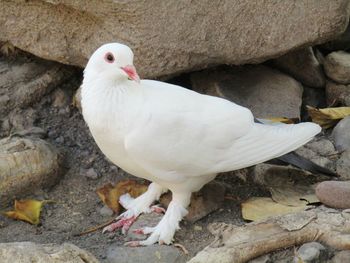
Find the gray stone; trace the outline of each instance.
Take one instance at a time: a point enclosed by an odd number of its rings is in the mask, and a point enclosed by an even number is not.
[[[341,152],[346,151],[344,150],[350,149],[350,116],[348,116],[340,121],[335,127],[332,132],[332,136],[335,142],[335,146],[338,151]]]
[[[309,242],[311,243],[306,243],[301,246],[298,250],[297,253],[297,257],[293,258],[295,263],[301,262],[299,261],[302,260],[302,262],[308,263],[325,262],[322,260],[326,259],[325,256],[326,255],[325,251],[326,251],[325,247],[321,244],[317,242]]]
[[[305,85],[311,87],[317,88],[321,88],[325,86],[325,76],[322,68],[319,62],[316,58],[313,51],[312,47],[309,47],[290,52],[278,58],[271,61],[272,65],[283,71],[287,73]]]
[[[330,207],[335,208],[347,209],[350,208],[350,181],[324,181],[320,183],[319,183],[316,188],[316,194],[319,200],[324,204]]]
[[[330,106],[350,106],[350,85],[347,85],[337,84],[331,81],[327,81],[326,86],[326,94],[327,104]]]
[[[269,263],[271,262],[270,257],[269,255],[265,255],[261,256],[249,261],[248,263]]]
[[[118,41],[130,45],[135,51],[135,63],[142,77],[151,78],[204,68],[211,65],[256,63],[282,55],[293,49],[323,43],[334,38],[347,28],[349,17],[349,0],[343,0],[255,1],[237,1],[233,5],[231,0],[219,1],[204,0],[194,4],[187,1],[167,1],[149,0],[146,5],[143,0],[129,1],[87,1],[82,0],[70,1],[65,0],[23,1],[11,0],[2,2],[0,13],[0,41],[7,41],[19,48],[46,59],[74,65],[85,66],[87,59],[96,48],[104,43]]]
[[[61,245],[53,244],[38,244],[30,242],[16,242],[12,243],[0,243],[0,255],[1,263],[45,263],[98,263],[99,261],[91,254],[85,250],[81,249],[73,244],[65,243]]]
[[[11,137],[0,140],[0,207],[6,205],[15,198],[21,197],[33,193],[39,189],[43,188],[47,188],[55,184],[63,173],[62,157],[61,156],[57,149],[45,141],[37,138],[27,138]]]
[[[333,52],[326,56],[324,63],[324,67],[326,75],[335,82],[345,84],[350,84],[350,53],[348,53],[344,51],[336,51],[338,52]]]
[[[350,150],[346,150],[346,151],[342,153],[340,157],[337,161],[336,166],[336,170],[342,179],[343,180],[350,180]]]
[[[112,246],[108,249],[107,254],[107,263],[142,263],[146,262],[153,263],[181,263],[186,262],[186,257],[176,248],[172,246],[167,246],[151,245],[153,246],[130,248],[132,247],[120,247]]]
[[[95,180],[99,178],[100,176],[98,172],[95,172],[97,171],[93,168],[90,168],[86,170],[85,173],[85,177],[89,178],[90,179]]]
[[[58,108],[60,108],[65,107],[69,105],[70,101],[69,94],[68,96],[67,92],[60,88],[57,88],[52,94],[52,106]]]
[[[108,207],[109,206],[104,205],[99,211],[100,215],[104,217],[110,217],[114,214],[113,210]]]
[[[350,262],[350,250],[343,250],[345,251],[340,251],[336,252],[334,256],[331,260],[330,263],[343,263]]]
[[[295,152],[301,156],[319,165],[327,168],[333,171],[335,171],[336,165],[332,159],[329,157],[336,154],[337,153],[333,144],[331,141],[325,138],[317,138],[297,149]]]
[[[134,233],[134,230],[139,229],[146,227],[153,227],[157,225],[163,216],[163,214],[159,214],[154,212],[146,214],[141,214],[137,219],[135,223],[131,226],[128,232],[126,237],[129,241],[134,240],[143,240],[147,238],[147,235],[140,234]]]
[[[249,108],[257,118],[279,117],[300,118],[300,109],[302,101],[302,95],[303,89],[300,83],[287,75],[269,67],[261,65],[256,66],[247,66],[227,68],[220,68],[214,71],[209,70],[192,74],[191,78],[193,89],[199,92],[222,97],[230,100],[238,104]]]

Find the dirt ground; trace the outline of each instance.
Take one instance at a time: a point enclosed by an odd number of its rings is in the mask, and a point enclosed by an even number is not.
[[[39,243],[60,243],[69,242],[89,251],[103,262],[106,257],[107,248],[111,246],[122,246],[126,238],[118,231],[113,233],[103,234],[100,230],[83,236],[74,236],[86,229],[107,222],[111,217],[101,215],[100,210],[103,206],[96,193],[96,189],[109,182],[114,183],[127,178],[134,178],[109,162],[97,148],[79,111],[71,105],[61,108],[53,108],[51,96],[45,96],[34,108],[38,114],[35,125],[47,131],[47,139],[64,153],[67,171],[58,184],[51,189],[45,189],[27,198],[55,200],[55,204],[47,204],[42,211],[40,226],[34,226],[24,222],[11,220],[0,215],[0,242],[31,241]],[[208,224],[215,222],[225,222],[239,225],[243,223],[240,212],[240,202],[251,196],[260,196],[269,195],[266,191],[249,182],[244,182],[238,178],[227,174],[219,176],[217,180],[222,181],[231,186],[227,193],[233,200],[225,200],[222,208],[200,220],[195,223],[182,222],[180,231],[175,234],[176,242],[185,246],[189,251],[188,259],[192,257],[214,239],[207,229]],[[79,76],[62,87],[71,99],[75,89],[79,87],[81,77]],[[80,170],[92,167],[101,176],[96,179],[91,179],[85,176]]]

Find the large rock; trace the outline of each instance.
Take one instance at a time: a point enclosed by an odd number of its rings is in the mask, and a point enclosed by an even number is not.
[[[316,88],[320,88],[324,87],[325,83],[325,76],[322,68],[319,62],[315,56],[312,48],[308,47],[288,53],[285,55],[271,61],[274,66],[286,72],[302,83],[307,86]]]
[[[335,142],[336,149],[340,152],[350,149],[350,116],[348,116],[340,121],[335,127],[332,132],[332,136]]]
[[[146,262],[151,263],[182,263],[186,262],[186,257],[181,253],[179,249],[178,249],[173,246],[160,246],[156,245],[150,246],[133,248],[131,247],[117,247],[114,245],[108,249],[107,254],[107,263],[130,263],[128,262],[136,263],[142,263]]]
[[[72,244],[66,243],[61,245],[51,244],[37,244],[30,242],[16,242],[12,243],[0,243],[0,255],[1,263],[68,263],[100,263],[93,255],[86,251]]]
[[[11,201],[15,198],[21,197],[35,192],[36,190],[54,185],[59,179],[63,171],[62,162],[62,158],[58,151],[51,145],[43,140],[36,138],[26,138],[11,137],[0,140],[0,207],[6,206]]]
[[[135,50],[137,67],[142,77],[156,77],[201,68],[215,64],[232,64],[255,63],[279,56],[293,49],[325,42],[334,38],[345,30],[348,23],[349,0],[341,0],[257,1],[220,1],[203,0],[192,4],[184,0],[178,1],[138,0],[134,1],[112,0],[102,1],[62,0],[21,1],[11,0],[1,2],[0,17],[0,41],[8,41],[17,47],[44,58],[74,65],[84,66],[88,58],[95,49],[103,43],[115,41],[126,43]]]
[[[342,180],[350,180],[350,150],[346,150],[346,151],[342,153],[340,157],[337,161],[337,165],[336,170],[337,172],[340,176]]]
[[[326,96],[327,104],[331,106],[337,105],[344,106],[350,106],[350,85],[348,85],[338,84],[331,81],[327,81],[326,88]]]
[[[319,200],[324,204],[330,207],[334,208],[349,209],[350,207],[350,181],[324,181],[317,185],[316,190],[316,194]]]
[[[342,51],[336,51],[338,52],[333,52],[326,56],[324,63],[324,67],[326,75],[335,82],[345,84],[350,84],[350,53]]]
[[[262,65],[255,66],[245,66],[221,69],[213,71],[208,70],[192,74],[191,78],[193,89],[199,92],[222,97],[230,100],[240,105],[247,107],[252,110],[255,117],[263,118],[272,117],[279,117],[300,118],[300,109],[302,101],[302,95],[303,89],[300,83],[288,76],[278,71]]]

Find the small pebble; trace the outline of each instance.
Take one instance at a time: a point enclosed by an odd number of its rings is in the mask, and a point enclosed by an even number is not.
[[[55,141],[56,143],[63,144],[64,142],[65,141],[63,136],[60,136],[56,138]]]
[[[306,243],[301,246],[298,250],[297,252],[297,256],[294,258],[294,262],[296,263],[300,262],[301,259],[303,263],[320,262],[321,251],[325,251],[325,247],[321,244],[317,242],[309,242],[311,243]]]
[[[333,208],[339,208],[343,209],[350,208],[350,181],[324,181],[317,185],[316,190],[316,195],[321,202],[326,205]]]
[[[99,178],[100,177],[98,173],[96,172],[94,168],[90,168],[88,169],[87,169],[85,173],[85,177],[90,178],[88,179],[92,179],[94,180]]]
[[[195,225],[194,228],[195,231],[202,231],[203,229],[201,226]]]
[[[99,212],[101,216],[106,217],[111,217],[113,214],[114,213],[113,210],[108,207],[109,206],[104,205],[100,210]]]

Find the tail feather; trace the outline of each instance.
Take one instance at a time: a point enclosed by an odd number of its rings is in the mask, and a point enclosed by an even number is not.
[[[224,165],[231,170],[238,169],[250,166],[273,159],[295,150],[312,139],[317,134],[322,130],[319,125],[312,123],[303,123],[292,125],[287,125],[273,126],[256,123],[252,130],[252,131],[235,142],[233,148],[235,149],[233,157]]]
[[[290,153],[284,155],[277,158],[277,159],[289,164],[291,164],[297,167],[310,172],[314,174],[322,174],[335,177],[339,176],[338,174],[325,167],[323,167],[301,156],[294,152],[290,152]]]

